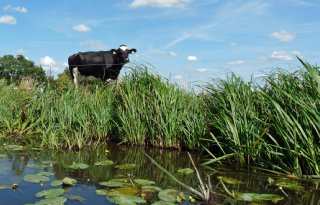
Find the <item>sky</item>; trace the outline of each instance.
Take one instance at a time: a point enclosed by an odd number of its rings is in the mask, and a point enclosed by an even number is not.
[[[50,1],[36,0],[0,0],[0,56],[9,54],[14,55],[21,54],[44,68],[48,74],[55,76],[67,67],[67,60],[70,55],[82,51],[91,51],[110,50],[124,44],[131,48],[137,48],[137,53],[130,56],[131,63],[124,67],[122,73],[126,72],[132,63],[144,64],[150,67],[152,71],[160,74],[171,81],[185,85],[200,85],[216,78],[225,78],[227,74],[232,72],[248,80],[264,75],[279,67],[289,70],[295,69],[301,66],[296,55],[314,65],[320,62],[320,0],[54,0]]]

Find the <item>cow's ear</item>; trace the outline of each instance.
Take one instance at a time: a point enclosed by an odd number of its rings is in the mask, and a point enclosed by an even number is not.
[[[116,55],[117,53],[116,49],[111,49],[113,55]]]
[[[130,53],[133,54],[134,54],[138,51],[137,50],[133,48],[134,49],[130,49]]]

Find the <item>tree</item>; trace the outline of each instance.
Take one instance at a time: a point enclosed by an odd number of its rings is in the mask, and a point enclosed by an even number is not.
[[[35,63],[27,59],[22,55],[18,55],[15,57],[12,55],[7,55],[0,57],[0,78],[4,78],[5,79],[10,83],[17,83],[24,77],[29,77],[38,82],[42,84],[46,82],[46,76],[45,72],[40,66],[36,66]]]

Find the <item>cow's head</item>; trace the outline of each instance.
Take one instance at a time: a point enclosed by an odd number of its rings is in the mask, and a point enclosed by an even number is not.
[[[118,60],[118,63],[123,64],[127,63],[128,61],[129,63],[129,54],[133,54],[137,52],[138,51],[134,48],[132,49],[128,49],[126,45],[122,45],[116,50],[117,49],[112,49],[113,55],[116,55]]]

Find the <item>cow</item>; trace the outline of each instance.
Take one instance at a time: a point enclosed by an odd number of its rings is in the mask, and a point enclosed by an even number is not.
[[[92,76],[100,79],[105,83],[103,84],[108,84],[112,80],[117,80],[119,75],[120,71],[125,64],[129,62],[129,54],[133,54],[137,52],[136,48],[128,49],[126,45],[120,45],[119,49],[112,49],[108,51],[97,51],[81,52],[71,55],[68,59],[69,68],[71,76],[71,78],[74,82],[76,87],[78,87],[79,75],[84,76]]]

